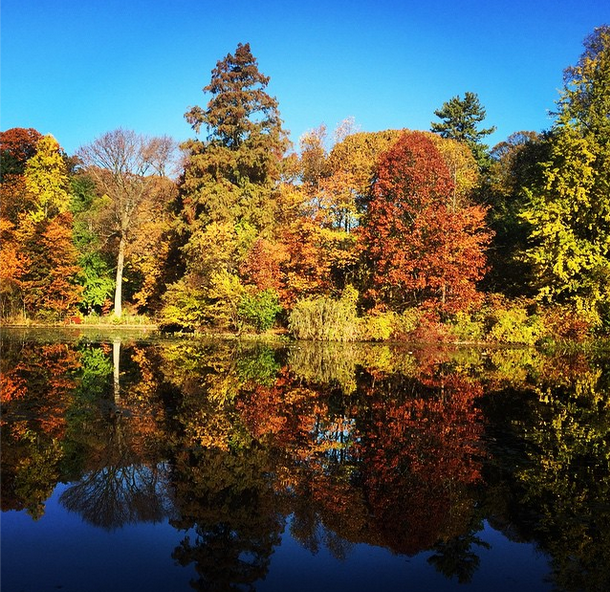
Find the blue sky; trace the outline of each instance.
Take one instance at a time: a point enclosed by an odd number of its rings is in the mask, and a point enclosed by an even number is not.
[[[362,131],[374,131],[392,128],[429,129],[435,110],[452,97],[472,90],[487,110],[486,126],[498,126],[489,143],[493,145],[517,130],[545,130],[553,123],[548,113],[555,108],[564,68],[575,63],[583,50],[582,41],[597,26],[610,23],[610,0],[419,0],[324,1],[312,0],[231,0],[1,0],[0,129],[32,127],[43,133],[52,133],[69,154],[104,132],[120,127],[151,135],[168,134],[180,142],[194,135],[182,116],[191,105],[206,105],[208,98],[202,92],[217,61],[235,50],[237,44],[249,42],[262,72],[272,78],[267,91],[278,99],[282,117],[295,145],[302,133],[323,123],[332,131],[344,118],[352,116]]]

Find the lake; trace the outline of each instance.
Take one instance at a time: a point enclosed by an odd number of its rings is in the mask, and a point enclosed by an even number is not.
[[[1,419],[2,592],[60,591],[322,591],[514,591],[610,591],[610,363],[607,353],[544,353],[531,349],[455,349],[392,345],[290,343],[284,344],[177,338],[82,329],[47,331],[3,329],[1,336],[2,415]]]

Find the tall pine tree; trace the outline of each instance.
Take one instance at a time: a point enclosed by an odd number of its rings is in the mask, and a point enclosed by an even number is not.
[[[486,118],[486,110],[480,103],[477,93],[466,92],[463,99],[457,96],[444,103],[441,108],[433,113],[441,119],[441,123],[431,122],[431,130],[445,138],[455,139],[468,145],[481,169],[485,169],[490,165],[488,150],[488,146],[482,143],[482,139],[495,131],[495,127],[478,129],[478,125]]]
[[[182,241],[182,254],[184,258],[185,276],[171,287],[166,297],[165,321],[178,323],[187,315],[192,324],[215,320],[218,304],[216,296],[220,280],[240,290],[244,279],[240,271],[248,260],[251,252],[261,240],[272,238],[277,212],[277,194],[283,156],[288,146],[287,137],[282,127],[277,100],[266,92],[270,78],[262,74],[248,44],[239,44],[234,54],[229,54],[213,69],[210,83],[202,89],[210,96],[206,108],[192,106],[184,116],[198,136],[204,129],[208,134],[188,141],[183,146],[187,153],[187,160],[179,195],[177,233]]]
[[[184,144],[189,154],[182,191],[191,222],[196,227],[204,227],[211,223],[239,225],[249,224],[261,232],[273,222],[272,192],[279,177],[279,164],[288,145],[278,110],[278,102],[265,91],[270,79],[262,74],[248,44],[239,44],[234,55],[229,54],[213,69],[211,81],[202,91],[212,95],[205,110],[198,106],[190,108],[185,117],[197,134],[205,127],[208,133],[205,140],[195,139]]]

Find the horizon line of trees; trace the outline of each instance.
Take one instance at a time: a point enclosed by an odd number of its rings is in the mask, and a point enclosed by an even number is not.
[[[474,314],[485,305],[498,308],[517,301],[531,309],[561,307],[560,317],[572,328],[579,323],[604,331],[610,324],[610,26],[597,27],[584,43],[585,50],[576,65],[566,68],[554,125],[543,133],[519,131],[491,149],[483,141],[495,128],[479,128],[487,115],[475,92],[454,97],[435,112],[430,131],[394,130],[359,132],[351,118],[338,126],[331,148],[324,125],[301,136],[298,153],[291,150],[276,100],[265,91],[270,79],[261,73],[248,43],[218,62],[204,91],[209,98],[206,107],[192,106],[184,115],[197,136],[178,147],[169,137],[146,137],[123,128],[108,132],[68,157],[54,138],[22,127],[0,132],[2,209],[1,214],[0,316],[4,319],[61,320],[75,314],[123,316],[123,310],[152,315],[166,326],[187,329],[209,326],[225,330],[267,330],[279,319],[283,325],[348,323],[350,315],[368,318],[372,324],[413,313],[443,321]]]

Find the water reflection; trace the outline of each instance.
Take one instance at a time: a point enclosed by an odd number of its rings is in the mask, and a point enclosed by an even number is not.
[[[271,560],[286,531],[314,555],[324,549],[340,560],[348,560],[356,545],[367,544],[409,557],[428,552],[428,564],[451,582],[473,583],[489,544],[480,535],[486,520],[512,541],[533,541],[550,559],[553,583],[560,590],[604,590],[610,588],[610,422],[609,365],[605,355],[546,356],[532,350],[460,351],[405,350],[388,346],[324,347],[309,343],[277,349],[266,345],[188,340],[50,340],[14,339],[7,335],[2,337],[2,510],[25,510],[36,520],[45,514],[45,502],[59,483],[70,483],[60,496],[60,504],[92,525],[112,530],[128,524],[167,521],[183,538],[171,555],[179,565],[196,567],[192,587],[203,590],[252,590],[262,585],[271,570]]]
[[[59,498],[61,504],[70,511],[79,513],[85,521],[95,526],[111,529],[140,522],[159,522],[172,515],[173,505],[171,497],[167,495],[168,487],[167,475],[163,472],[163,467],[150,467],[143,465],[135,465],[120,467],[110,465],[84,475],[81,480],[64,491]]]

